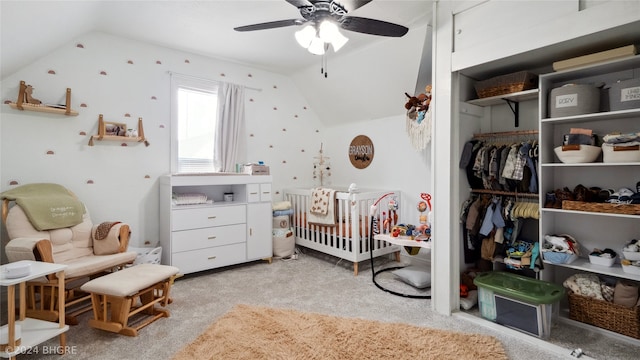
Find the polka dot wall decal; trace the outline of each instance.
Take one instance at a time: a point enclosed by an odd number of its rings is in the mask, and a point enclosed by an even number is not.
[[[151,100],[157,100],[157,97],[155,96],[151,96]]]
[[[305,152],[305,150],[303,149],[301,149],[301,152]]]
[[[286,132],[287,131],[286,128],[284,128],[281,130]]]
[[[157,59],[156,64],[162,64],[162,63],[159,59],[158,61]]]
[[[50,150],[49,150],[45,153],[48,155],[54,155],[55,154],[54,151]]]
[[[106,71],[102,71],[101,70],[100,75],[107,75]]]
[[[273,110],[278,110],[278,108],[277,107],[273,107]]]
[[[250,102],[254,102],[254,99],[252,98],[249,99]]]
[[[269,145],[269,148],[273,148],[273,145]]]
[[[82,103],[81,102],[80,107],[86,108],[87,106],[87,104],[86,103]]]
[[[314,131],[317,133],[321,132],[317,129]]]
[[[295,113],[294,118],[298,118],[298,115],[296,114]]]
[[[277,85],[273,85],[273,88],[276,89],[277,89]]]
[[[80,43],[79,43],[75,46],[78,48],[84,48],[84,45]]]
[[[225,77],[226,76],[225,73],[221,73],[220,75],[221,77]]]
[[[188,64],[191,62],[187,59],[186,58],[184,62]]]
[[[9,182],[9,185],[17,185],[19,184],[18,181],[12,180]]]
[[[128,113],[126,113],[125,112],[124,117],[130,117],[132,116]]]
[[[128,144],[126,143],[122,143],[121,146],[124,147],[128,146]]]
[[[280,191],[277,191],[275,192],[277,196],[278,195],[280,194]]]
[[[297,176],[295,176],[294,175],[293,180],[297,180]]]
[[[134,64],[132,60],[128,60],[127,63],[130,64]]]
[[[94,184],[94,181],[90,179],[85,182],[88,184]]]
[[[150,179],[151,178],[150,175],[145,175],[144,179],[145,178],[146,179]]]
[[[302,108],[305,110],[307,110],[307,107],[305,106]]]
[[[85,131],[81,131],[80,130],[79,135],[84,136],[86,136],[87,135]]]
[[[159,128],[164,129],[165,127],[165,125],[161,124],[160,123]]]
[[[248,136],[253,137],[254,137],[254,134],[253,133]]]
[[[251,72],[250,74],[249,72],[248,77],[250,77],[251,79],[252,75]]]
[[[4,104],[10,104],[13,102],[10,100],[6,100],[5,99]]]
[[[49,74],[55,75],[57,73],[53,70],[49,70],[48,73]]]
[[[286,160],[282,160],[282,163],[285,164],[288,162]]]

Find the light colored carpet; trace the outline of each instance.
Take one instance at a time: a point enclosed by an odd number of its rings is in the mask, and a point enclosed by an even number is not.
[[[506,352],[498,340],[491,336],[432,329],[397,323],[389,323],[355,318],[341,317],[289,310],[239,304],[219,319],[194,341],[185,347],[175,356],[173,360],[206,359],[240,359],[255,360],[263,359],[350,360],[383,359],[406,360],[425,359],[488,360],[507,359]]]
[[[51,355],[58,343],[58,338],[47,341],[26,355],[19,355],[17,360],[69,360],[74,359],[121,360],[170,359],[236,305],[243,304],[318,313],[327,315],[406,324],[421,327],[494,336],[502,343],[510,360],[555,359],[575,359],[568,354],[579,346],[590,357],[598,359],[637,359],[640,349],[637,343],[618,341],[600,334],[560,323],[553,327],[548,343],[527,335],[528,342],[513,336],[507,328],[497,325],[494,330],[459,316],[444,316],[431,310],[431,300],[409,299],[392,295],[380,290],[372,283],[369,262],[360,264],[360,275],[353,276],[351,263],[311,251],[307,251],[297,260],[275,261],[271,264],[261,261],[188,275],[176,281],[171,292],[173,303],[168,306],[171,316],[163,318],[140,330],[138,336],[134,338],[91,328],[87,323],[92,316],[91,312],[81,315],[79,324],[71,327],[67,335],[68,355]],[[378,279],[391,286],[405,286],[388,273]],[[376,267],[397,264],[384,259],[376,259]],[[549,347],[553,344],[567,349],[560,355]],[[0,298],[0,306],[6,298],[6,295]],[[402,287],[396,290],[405,291],[410,290]],[[384,341],[373,337],[370,341]]]

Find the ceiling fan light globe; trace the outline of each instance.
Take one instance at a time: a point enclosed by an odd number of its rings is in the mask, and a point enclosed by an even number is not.
[[[316,31],[315,30],[312,25],[308,25],[303,28],[302,29],[295,32],[295,36],[296,40],[299,44],[301,46],[304,48],[308,48],[311,44],[315,36]]]
[[[341,35],[338,28],[337,24],[335,22],[328,20],[323,20],[319,26],[319,36],[324,42],[328,43],[332,43],[336,37]]]
[[[338,32],[337,35],[331,43],[333,49],[335,53],[347,43],[349,39],[345,36]]]
[[[308,48],[309,52],[315,55],[323,55],[325,52],[325,42],[318,37],[315,37],[311,42],[311,43]]]

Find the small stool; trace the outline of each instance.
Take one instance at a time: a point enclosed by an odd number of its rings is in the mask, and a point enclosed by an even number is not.
[[[177,267],[155,264],[139,264],[92,280],[82,285],[81,290],[91,293],[92,305],[94,316],[88,323],[92,327],[129,336],[137,336],[137,331],[162,317],[169,317],[169,310],[156,308],[154,304],[158,303],[165,308],[170,301],[169,294],[171,286],[176,278],[179,271]],[[135,327],[128,326],[128,322],[131,317],[139,312],[148,315],[145,320]],[[141,305],[136,307],[135,301],[139,297]]]

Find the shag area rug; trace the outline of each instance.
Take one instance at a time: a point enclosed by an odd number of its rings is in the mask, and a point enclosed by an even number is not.
[[[426,359],[486,360],[508,359],[501,342],[491,336],[424,328],[411,325],[332,316],[288,310],[239,304],[221,317],[194,341],[178,352],[173,360],[190,359],[316,359],[320,360],[341,359],[382,359],[406,360]]]

